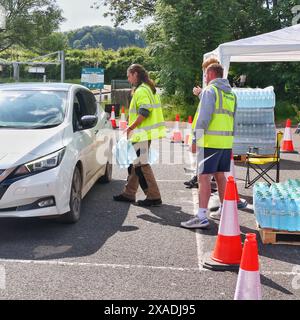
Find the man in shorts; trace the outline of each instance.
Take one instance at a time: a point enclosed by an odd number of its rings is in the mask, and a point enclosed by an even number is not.
[[[200,110],[195,131],[197,147],[197,158],[198,168],[197,168],[199,187],[199,207],[197,215],[187,222],[182,222],[181,226],[185,228],[194,229],[198,228],[200,229],[209,227],[209,222],[207,218],[208,204],[211,193],[211,189],[210,185],[211,179],[213,175],[217,183],[219,196],[221,205],[223,202],[226,184],[226,179],[224,173],[230,171],[231,154],[233,145],[234,131],[234,120],[236,109],[236,99],[228,80],[223,78],[224,70],[220,63],[215,63],[208,66],[205,72],[207,87],[203,90],[200,103]],[[220,216],[222,209],[222,204],[219,211],[213,215]]]

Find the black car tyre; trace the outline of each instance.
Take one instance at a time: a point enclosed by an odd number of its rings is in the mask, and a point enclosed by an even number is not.
[[[69,205],[70,203],[70,211],[66,213],[59,218],[60,222],[67,223],[75,223],[79,221],[80,217],[82,198],[82,179],[80,171],[78,167],[75,167],[75,169],[73,175],[72,183],[71,187],[70,200]]]

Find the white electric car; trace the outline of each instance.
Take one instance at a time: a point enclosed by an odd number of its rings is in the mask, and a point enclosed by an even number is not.
[[[83,198],[96,181],[110,182],[112,174],[112,161],[113,131],[105,113],[97,104],[93,93],[84,86],[60,83],[54,84],[12,84],[0,86],[0,217],[29,217],[58,216],[61,221],[72,223],[76,222],[80,219],[81,203]]]

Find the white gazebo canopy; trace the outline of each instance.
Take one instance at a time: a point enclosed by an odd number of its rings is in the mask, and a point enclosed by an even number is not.
[[[256,36],[225,43],[221,44],[217,49],[204,55],[204,59],[211,57],[216,57],[224,67],[224,77],[227,78],[231,62],[272,62],[295,61],[300,61],[300,24],[298,24],[293,26]]]

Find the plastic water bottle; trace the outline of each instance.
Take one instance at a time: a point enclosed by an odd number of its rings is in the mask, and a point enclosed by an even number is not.
[[[262,209],[261,200],[262,202],[262,193],[259,191],[258,191],[254,193],[253,202],[254,213],[257,221],[259,225],[261,225]]]
[[[280,206],[281,206],[279,195],[275,194],[272,199],[271,214],[271,227],[274,229],[278,229],[279,225],[279,214],[278,214]]]
[[[270,192],[268,190],[265,195],[266,197],[265,217],[265,222],[264,220],[265,226],[265,227],[270,228],[272,228],[272,196]]]
[[[300,197],[297,196],[296,200],[295,200],[297,208],[295,220],[296,220],[296,231],[300,231]]]
[[[269,107],[274,107],[275,105],[275,101],[273,91],[273,87],[269,87],[267,88],[268,92]]]
[[[277,222],[277,226],[273,228],[280,230],[287,230],[287,223],[288,211],[286,199],[282,196],[279,199],[278,197],[277,212],[278,218]]]
[[[293,198],[289,200],[288,207],[288,214],[287,225],[287,229],[285,230],[292,231],[297,231],[297,204],[295,200]]]
[[[264,228],[267,227],[268,227],[270,211],[269,210],[269,202],[267,198],[263,196],[261,199],[261,206],[260,204],[261,211],[260,222],[260,226]]]

